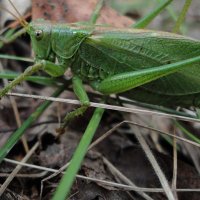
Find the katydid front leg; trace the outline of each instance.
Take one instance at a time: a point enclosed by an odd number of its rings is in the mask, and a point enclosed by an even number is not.
[[[15,79],[8,84],[2,89],[0,91],[0,98],[1,98],[7,94],[7,92],[14,88],[14,87],[24,81],[26,78],[27,77],[40,70],[44,67],[43,64],[44,63],[38,63],[32,66],[29,66],[26,70]]]
[[[40,70],[44,70],[45,71],[49,74],[54,77],[57,77],[63,75],[66,69],[66,66],[62,65],[58,65],[51,62],[45,60],[41,60],[34,65],[30,66],[21,74],[18,77],[12,81],[1,90],[0,91],[0,98],[1,98],[6,95],[6,93],[25,80],[27,77]]]
[[[81,115],[86,111],[90,104],[90,102],[87,94],[84,88],[82,81],[79,77],[75,76],[72,79],[73,86],[73,90],[76,95],[80,101],[81,103],[81,107],[80,107],[75,110],[71,112],[66,115],[63,121],[63,123],[59,129],[57,129],[57,132],[62,133],[63,133],[64,129],[67,125],[69,121],[70,121],[76,117],[80,116]]]

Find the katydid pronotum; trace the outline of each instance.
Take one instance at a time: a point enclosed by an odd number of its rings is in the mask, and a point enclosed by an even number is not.
[[[73,73],[73,88],[75,93],[82,103],[81,107],[67,116],[66,121],[67,121],[75,116],[83,113],[89,105],[89,100],[83,86],[83,82],[87,82],[96,90],[105,95],[123,93],[122,95],[141,100],[148,103],[156,102],[154,95],[158,98],[160,104],[170,106],[174,104],[182,106],[195,105],[199,105],[200,82],[198,76],[200,64],[200,42],[194,39],[175,34],[164,32],[136,29],[118,29],[100,26],[96,26],[90,23],[82,25],[80,23],[74,24],[53,24],[48,21],[43,20],[39,20],[29,23],[20,18],[21,23],[31,38],[33,48],[36,58],[36,64],[30,67],[20,76],[0,91],[0,97],[3,97],[8,91],[21,82],[28,76],[39,70],[43,70],[54,77],[63,75],[67,68],[70,67]],[[54,63],[56,58],[59,63]],[[95,20],[90,21],[95,23]]]

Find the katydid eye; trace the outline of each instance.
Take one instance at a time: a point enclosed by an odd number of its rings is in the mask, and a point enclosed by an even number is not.
[[[35,32],[35,36],[37,40],[40,40],[41,39],[43,35],[43,31],[41,30],[36,30]]]

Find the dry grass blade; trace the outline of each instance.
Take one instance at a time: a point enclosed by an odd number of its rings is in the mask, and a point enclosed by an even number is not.
[[[115,175],[121,179],[119,180],[121,180],[125,183],[131,186],[136,187],[137,187],[134,183],[123,174],[107,159],[104,156],[103,159],[104,162],[110,170],[110,172],[114,175]],[[149,200],[153,200],[149,195],[143,192],[140,192],[139,190],[138,194],[142,196],[144,199]]]
[[[129,121],[122,121],[116,125],[111,129],[104,134],[99,138],[97,139],[89,146],[88,151],[93,148],[93,147],[97,145],[104,140],[109,136],[117,129],[124,124],[127,124],[136,126],[150,130],[155,132],[158,133],[167,135],[179,140],[195,146],[200,147],[200,144],[198,144],[189,140],[180,137],[173,134],[163,132],[157,129],[150,127],[146,126],[136,123]],[[42,196],[43,186],[44,182],[56,176],[61,173],[69,166],[70,162],[68,162],[63,166],[56,172],[42,180],[41,184],[41,188],[40,199]],[[131,181],[131,185],[130,183],[124,176],[122,180],[125,180],[125,184],[126,183],[135,187],[138,187],[133,183]],[[149,196],[142,192],[138,192],[140,195],[147,199],[151,199]],[[120,171],[115,168],[116,172],[118,172],[118,174],[120,174],[119,172]],[[174,188],[175,193],[176,192],[176,188]],[[120,175],[121,177],[123,176],[121,175]]]
[[[173,171],[172,186],[172,191],[176,199],[178,199],[177,194],[175,191],[177,186],[177,162],[178,164],[177,157],[177,142],[175,137],[173,137]],[[174,135],[176,134],[174,129]]]
[[[84,176],[80,175],[78,175],[75,177],[82,179],[90,181],[98,182],[106,185],[111,186],[118,188],[125,189],[123,190],[136,191],[151,192],[153,193],[161,192],[165,191],[161,188],[149,188],[135,187],[127,185],[116,183],[110,181],[106,181],[89,177]],[[54,173],[59,171],[60,170],[45,167],[31,164],[23,163],[9,159],[4,159],[4,161],[11,163],[20,165],[35,169],[42,170]],[[177,188],[176,191],[179,192],[200,192],[200,189],[195,189],[181,188]]]
[[[99,138],[92,143],[89,148],[89,150],[102,141],[107,137],[110,135],[117,129],[121,126],[127,123],[127,124],[136,126],[150,130],[155,132],[161,134],[167,135],[183,142],[185,142],[189,144],[200,148],[200,144],[194,142],[189,140],[172,134],[150,127],[140,124],[139,124],[135,122],[124,120],[126,121],[123,121],[114,126],[113,128],[108,131]]]
[[[138,113],[148,115],[156,115],[162,117],[170,118],[173,119],[177,119],[190,122],[198,122],[199,124],[200,120],[196,118],[193,118],[187,117],[171,114],[154,111],[143,109],[130,108],[126,107],[111,105],[99,103],[90,102],[90,106],[92,107],[105,108],[103,109],[115,110],[123,112],[132,113]],[[80,105],[80,101],[76,100],[59,98],[50,97],[35,95],[24,94],[18,93],[12,93],[10,92],[6,94],[10,96],[15,96],[29,98],[45,100],[57,102],[66,103],[77,105]]]
[[[22,178],[41,178],[47,175],[48,172],[46,171],[42,171],[44,172],[36,173],[26,173],[28,174],[25,173],[21,174],[19,173],[15,175],[15,177]],[[10,175],[11,174],[5,173],[0,173],[0,177],[9,177]]]
[[[137,126],[134,130],[134,134],[139,142],[146,155],[154,170],[164,190],[166,195],[169,200],[175,200],[174,196],[166,178],[160,167],[153,154],[142,135],[139,128]]]
[[[21,125],[22,125],[20,116],[16,101],[15,100],[13,97],[9,97],[12,107],[15,117],[17,124],[18,129]],[[27,153],[29,149],[27,141],[25,136],[23,135],[21,139],[22,139],[22,141],[24,148],[26,152]],[[8,84],[8,80],[7,79],[3,79],[4,85],[4,86]],[[0,61],[0,71],[4,72],[2,71],[4,71],[3,66]]]
[[[2,195],[8,186],[15,176],[20,170],[22,167],[22,165],[17,165],[15,169],[14,169],[10,175],[2,185],[0,189],[0,196]],[[39,142],[37,142],[26,155],[22,160],[21,163],[24,163],[28,161],[28,160],[39,146]]]

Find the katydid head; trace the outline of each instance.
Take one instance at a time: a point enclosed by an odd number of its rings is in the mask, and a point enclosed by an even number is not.
[[[47,60],[51,60],[50,55],[51,57],[51,47],[50,43],[51,39],[51,23],[50,23],[47,21],[40,19],[37,20],[32,22],[28,24],[27,32],[30,36],[33,50],[35,54],[36,60],[43,60],[41,59]]]
[[[67,60],[68,59],[69,59],[75,54],[83,40],[89,35],[92,31],[90,27],[89,28],[81,29],[75,25],[74,26],[70,26],[67,24],[61,24],[57,25],[52,23],[49,21],[42,19],[37,19],[29,24],[27,30],[27,31],[31,38],[32,46],[33,49],[36,57],[36,61],[38,60],[42,60],[55,61],[55,57]]]

